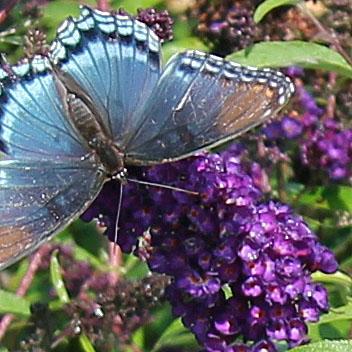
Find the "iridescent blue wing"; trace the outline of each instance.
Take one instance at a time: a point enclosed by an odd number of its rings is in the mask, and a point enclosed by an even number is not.
[[[0,68],[0,133],[1,149],[14,159],[33,158],[39,159],[44,158],[76,157],[78,158],[87,153],[79,136],[68,122],[62,101],[57,91],[55,80],[50,71],[50,64],[48,58],[38,56],[30,61],[24,61],[17,65]]]
[[[148,99],[160,75],[160,43],[158,38],[146,25],[127,16],[93,10],[87,7],[81,7],[81,13],[79,19],[69,18],[58,29],[57,37],[51,46],[51,59],[64,72],[70,76],[91,99],[102,118],[106,128],[114,139],[117,145],[123,146],[137,124],[138,112],[142,107],[142,103]]]
[[[57,81],[51,70],[51,65],[48,58],[38,56],[30,61],[25,61],[15,66],[4,65],[0,70],[0,132],[1,150],[6,153],[0,162],[0,269],[4,268],[35,249],[44,241],[50,238],[82,213],[97,195],[103,183],[102,177],[96,165],[88,156],[89,150],[68,120],[66,109],[57,89]]]
[[[0,164],[0,270],[15,262],[22,257],[30,253],[45,241],[49,239],[65,227],[85,211],[100,190],[103,182],[102,177],[89,161],[73,162],[51,161],[24,161],[2,160]]]
[[[191,51],[174,56],[167,65],[150,98],[146,103],[140,119],[140,124],[126,146],[126,162],[132,164],[150,164],[178,160],[205,148],[212,147],[231,139],[258,125],[264,121],[275,116],[279,109],[285,105],[294,91],[294,87],[290,80],[281,73],[268,69],[259,69],[241,66],[214,56],[195,51]]]

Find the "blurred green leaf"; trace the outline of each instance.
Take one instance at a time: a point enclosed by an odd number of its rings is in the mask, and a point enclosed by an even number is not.
[[[333,341],[325,340],[316,343],[312,343],[308,345],[303,346],[292,349],[291,352],[322,352],[320,351],[329,352],[345,352],[352,351],[352,341],[348,340],[341,340]]]
[[[57,27],[69,16],[79,16],[79,3],[75,0],[61,0],[59,1],[52,1],[42,8],[42,13],[43,15],[40,20],[40,25],[47,27],[47,34],[50,41],[55,35]],[[87,0],[83,2],[88,5],[96,6],[96,1],[92,0]]]
[[[120,7],[131,13],[132,15],[136,14],[137,10],[137,9],[141,8],[145,9],[146,8],[155,7],[161,3],[162,3],[162,0],[137,0],[133,1],[129,0],[116,0],[111,3],[115,7],[120,8]]]
[[[145,335],[144,332],[144,327],[142,327],[138,329],[133,333],[132,340],[135,345],[141,349],[143,348],[144,344]]]
[[[349,301],[349,303],[343,306],[336,308],[331,308],[330,312],[327,314],[323,315],[318,323],[317,323],[315,324],[319,325],[330,323],[334,323],[334,322],[343,320],[348,321],[352,321],[352,301]]]
[[[100,261],[98,257],[92,254],[85,249],[77,245],[72,245],[73,251],[73,255],[76,260],[80,261],[84,261],[90,264],[93,268],[101,270],[105,267],[107,267],[107,265],[101,261]]]
[[[324,199],[323,194],[325,188],[321,186],[314,186],[316,187],[312,187],[305,189],[302,193],[297,196],[299,197],[293,197],[292,202],[293,203],[307,204],[309,205],[314,204],[314,207],[318,207],[326,209],[328,209],[328,205],[326,200]]]
[[[319,271],[312,274],[313,281],[325,284],[323,285],[329,289],[329,297],[331,305],[332,303],[332,298],[339,299],[337,304],[341,305],[345,305],[349,302],[352,291],[352,278],[348,275],[340,271],[333,274],[326,274]]]
[[[326,284],[331,284],[336,285],[342,287],[347,290],[351,293],[352,287],[352,278],[348,275],[340,271],[335,272],[337,273],[331,274],[326,274],[319,271],[314,273],[313,273],[312,277],[316,282],[320,282]]]
[[[189,349],[189,346],[194,345],[196,346],[197,344],[193,335],[183,325],[180,319],[175,319],[164,331],[155,344],[151,352],[156,352],[162,348],[174,346],[187,346]]]
[[[323,196],[327,201],[330,207],[335,210],[345,210],[351,212],[352,212],[352,187],[350,186],[338,185],[329,185],[329,186],[325,188],[324,192],[322,194]]]
[[[50,262],[50,274],[52,283],[56,291],[61,302],[65,304],[69,302],[70,300],[68,293],[65,286],[61,272],[61,268],[57,257],[58,253],[55,250],[52,254]]]
[[[30,311],[30,304],[25,298],[17,296],[15,293],[9,292],[2,290],[0,290],[0,314],[6,314],[10,313],[12,314],[26,316],[30,316],[31,312]]]
[[[331,339],[335,339],[347,337],[348,331],[349,331],[352,319],[352,303],[349,298],[348,304],[344,305],[337,308],[331,308],[328,314],[323,314],[318,322],[309,324],[309,335],[312,341],[319,341],[327,338]]]
[[[0,40],[1,43],[4,43],[13,45],[18,46],[23,44],[23,40],[21,36],[13,35],[14,36],[9,36],[1,37]]]
[[[241,64],[259,67],[277,67],[300,66],[304,68],[319,69],[335,72],[347,77],[352,78],[352,68],[340,54],[325,46],[315,43],[300,41],[289,41],[287,42],[274,41],[270,42],[262,42],[228,56],[227,59]]]
[[[80,345],[83,351],[88,352],[95,352],[95,349],[88,337],[84,334],[81,334],[79,337],[79,339]]]
[[[265,15],[274,9],[278,7],[290,5],[295,5],[301,1],[299,0],[267,0],[263,2],[262,2],[257,8],[254,14],[254,20],[257,24],[258,23],[262,20]]]
[[[164,59],[165,57],[165,61],[167,60],[173,55],[186,50],[196,50],[207,51],[208,49],[207,47],[199,38],[195,37],[187,37],[180,39],[166,43],[163,46],[163,50],[162,48]]]

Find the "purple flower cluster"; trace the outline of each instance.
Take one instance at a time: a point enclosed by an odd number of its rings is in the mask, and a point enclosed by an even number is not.
[[[311,94],[310,95],[303,85],[297,87],[297,99],[300,112],[299,116],[286,116],[280,121],[275,121],[266,126],[263,130],[266,137],[269,141],[278,141],[295,139],[299,142],[300,157],[302,164],[314,170],[322,170],[328,175],[331,180],[351,180],[352,176],[352,128],[347,129],[343,127],[342,123],[330,118],[323,118],[324,112],[317,104]],[[288,73],[293,77],[302,75],[302,72],[293,67]]]
[[[173,20],[170,15],[168,11],[166,10],[159,11],[153,8],[149,8],[147,9],[138,9],[138,14],[135,18],[144,23],[154,31],[155,33],[163,42],[173,40]]]
[[[210,45],[213,53],[221,56],[225,56],[233,52],[244,48],[250,45],[255,38],[257,29],[253,19],[253,15],[255,4],[251,1],[220,1],[198,0],[192,5],[191,15],[198,21],[197,32],[203,41]]]
[[[134,17],[122,8],[120,8],[117,12],[122,15],[127,15],[133,17],[141,22],[145,23],[148,27],[154,31],[155,33],[161,40],[163,42],[171,41],[173,38],[173,25],[174,21],[167,10],[158,10],[154,8],[140,9],[137,10],[138,14]]]
[[[146,258],[151,271],[170,275],[174,280],[168,288],[167,294],[175,315],[182,317],[183,324],[192,331],[206,351],[263,351],[276,351],[275,341],[286,341],[290,346],[299,345],[307,340],[307,322],[318,320],[320,314],[328,309],[327,293],[321,285],[312,282],[311,273],[318,270],[328,273],[337,271],[337,264],[332,253],[318,242],[316,237],[300,217],[294,214],[288,206],[273,201],[261,202],[263,195],[256,182],[261,174],[257,164],[252,165],[244,163],[242,147],[236,146],[220,154],[199,155],[180,162],[141,169],[131,170],[135,178],[161,183],[199,192],[195,195],[153,187],[129,184],[124,189],[118,242],[125,252],[138,251],[138,239],[147,233],[150,238]],[[107,234],[113,241],[118,197],[118,184],[112,181],[106,185],[101,194],[84,216],[85,220],[100,219],[100,223],[107,227]],[[252,345],[235,343],[240,336],[245,341],[253,341]]]
[[[322,122],[320,126],[312,125],[307,128],[304,140],[301,146],[301,156],[303,164],[307,165],[312,168],[326,170],[329,176],[333,180],[352,180],[352,129],[344,129],[342,124],[332,119],[327,119]]]

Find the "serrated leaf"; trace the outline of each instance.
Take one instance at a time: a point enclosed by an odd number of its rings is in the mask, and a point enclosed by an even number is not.
[[[258,6],[255,12],[254,16],[254,20],[257,24],[258,23],[262,20],[265,15],[274,9],[283,6],[291,5],[295,5],[301,1],[299,0],[266,0]]]
[[[69,302],[70,300],[68,293],[65,286],[61,272],[61,268],[57,257],[57,251],[53,251],[50,262],[50,275],[52,283],[58,295],[58,297],[61,302],[65,304]]]
[[[276,41],[271,42],[262,42],[228,56],[227,59],[234,61],[241,64],[259,67],[277,67],[300,66],[304,68],[318,69],[336,72],[347,77],[352,78],[352,68],[340,54],[326,46],[314,43],[301,41],[290,41],[286,42]]]
[[[15,293],[9,292],[2,290],[0,290],[0,314],[6,314],[10,313],[12,314],[26,316],[30,316],[31,312],[30,311],[30,304],[25,298],[17,296]]]
[[[321,341],[292,349],[291,352],[322,352],[320,351],[329,352],[343,352],[352,351],[352,341],[350,340],[335,340],[337,341],[323,340],[325,341]]]

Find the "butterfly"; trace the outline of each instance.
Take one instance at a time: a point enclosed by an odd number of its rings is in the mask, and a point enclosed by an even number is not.
[[[82,5],[79,17],[66,19],[60,27],[47,55],[37,55],[29,60],[23,60],[15,65],[0,68],[0,146],[5,155],[0,161],[0,269],[7,267],[29,253],[61,231],[84,212],[98,195],[104,183],[112,178],[117,178],[122,182],[126,182],[126,168],[130,165],[151,165],[183,159],[199,151],[216,146],[234,138],[274,116],[287,102],[295,90],[292,82],[279,71],[247,67],[198,51],[188,51],[174,55],[163,68],[161,64],[161,44],[157,36],[144,24],[128,16],[95,10]]]

